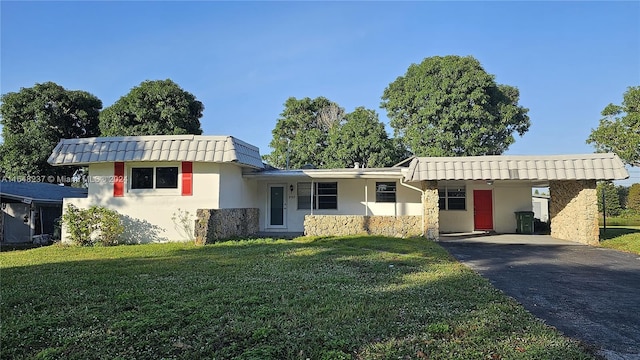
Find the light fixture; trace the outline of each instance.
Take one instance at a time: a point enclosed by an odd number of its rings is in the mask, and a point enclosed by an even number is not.
[[[489,180],[485,183],[488,183],[486,184],[490,186],[493,185],[494,181],[493,180]]]
[[[291,192],[292,194],[294,190],[294,186],[291,184],[289,187],[289,188]]]

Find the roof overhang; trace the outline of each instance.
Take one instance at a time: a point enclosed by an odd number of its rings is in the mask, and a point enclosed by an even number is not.
[[[306,169],[284,170],[271,170],[259,172],[242,174],[244,178],[261,179],[295,178],[304,179],[401,179],[403,176],[403,169],[399,168],[354,168],[350,169]]]
[[[412,159],[405,175],[405,181],[409,182],[450,180],[515,181],[529,182],[534,186],[548,186],[549,182],[555,180],[621,180],[630,177],[623,163],[618,156],[612,153],[587,154],[522,156],[522,155],[453,157],[421,157]]]
[[[199,162],[232,163],[242,167],[260,169],[264,168],[258,148],[231,136],[174,135],[163,135],[161,136],[135,136],[64,139],[59,142],[48,159],[48,163],[54,166],[75,165],[88,165],[94,163],[102,163],[136,161],[175,162]]]
[[[16,195],[10,194],[0,193],[0,198],[2,198],[3,202],[14,203],[21,203],[29,205],[32,204],[63,205],[63,200],[46,199],[42,199],[27,197]],[[5,201],[7,199],[10,201]]]

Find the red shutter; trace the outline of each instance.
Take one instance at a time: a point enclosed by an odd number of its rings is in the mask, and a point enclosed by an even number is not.
[[[192,170],[192,162],[182,162],[182,196],[192,196],[193,194],[192,183],[193,179]]]
[[[113,181],[114,187],[114,197],[120,197],[124,196],[124,162],[114,162],[114,177]]]

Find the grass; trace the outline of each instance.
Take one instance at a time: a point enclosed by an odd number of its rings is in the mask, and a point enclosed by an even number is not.
[[[606,220],[607,227],[612,226],[625,226],[636,227],[640,226],[640,215],[627,215],[629,216],[607,217]],[[604,219],[599,215],[599,225],[602,226],[604,225]]]
[[[590,359],[594,356],[578,342],[564,337],[532,316],[511,298],[507,298],[487,281],[454,260],[438,244],[420,239],[394,239],[379,237],[347,237],[343,238],[301,238],[293,240],[262,240],[229,242],[199,247],[191,244],[159,244],[88,248],[55,246],[22,251],[0,253],[1,287],[0,316],[2,320],[0,359],[99,359],[189,359],[198,358],[221,359]]]
[[[640,226],[635,226],[613,227],[607,226],[606,233],[601,227],[600,234],[600,245],[607,248],[610,248],[633,253],[640,255]]]

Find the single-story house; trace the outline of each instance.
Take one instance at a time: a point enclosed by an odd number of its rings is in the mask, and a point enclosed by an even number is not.
[[[63,199],[80,198],[87,197],[87,189],[67,187],[49,183],[0,181],[0,202],[1,206],[0,219],[0,243],[7,244],[30,243],[47,243],[54,234],[55,220],[62,215],[62,209]]]
[[[614,154],[606,153],[573,155],[441,157],[414,157],[388,168],[311,169],[279,170],[263,165],[258,148],[230,136],[205,136],[181,135],[69,139],[60,141],[49,158],[50,165],[88,165],[88,197],[84,199],[66,199],[65,203],[83,207],[102,205],[118,211],[123,217],[129,236],[137,241],[174,241],[188,238],[184,233],[179,214],[194,216],[197,237],[211,239],[265,233],[303,233],[311,235],[377,234],[393,236],[422,236],[437,240],[441,232],[494,231],[500,233],[516,232],[516,211],[532,211],[531,187],[549,187],[551,195],[550,212],[553,237],[587,243],[598,242],[596,181],[628,178],[624,163]]]

